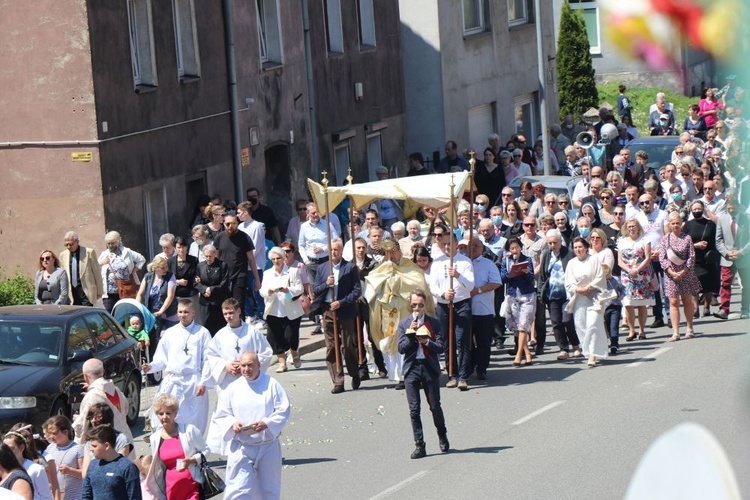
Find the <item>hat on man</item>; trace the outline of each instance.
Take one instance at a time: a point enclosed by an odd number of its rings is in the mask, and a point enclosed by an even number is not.
[[[388,174],[389,172],[388,168],[384,166],[378,166],[376,169],[376,174]]]
[[[660,119],[663,119],[668,120],[669,119],[669,115],[668,115],[664,113],[663,112],[660,116]]]

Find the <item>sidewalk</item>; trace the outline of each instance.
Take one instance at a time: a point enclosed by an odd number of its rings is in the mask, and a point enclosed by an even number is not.
[[[301,356],[315,351],[325,346],[324,334],[322,333],[313,335],[312,333],[316,325],[305,316],[301,322],[300,331],[300,342],[298,351]],[[270,366],[278,363],[277,357],[273,356],[270,362]],[[264,333],[265,333],[265,330],[260,330]]]

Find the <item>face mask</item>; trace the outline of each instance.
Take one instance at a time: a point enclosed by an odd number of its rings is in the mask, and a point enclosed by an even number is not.
[[[500,216],[493,216],[491,220],[494,225],[499,226],[502,224],[502,217]]]
[[[486,209],[486,205],[482,204],[474,204],[474,210],[480,212],[480,213],[484,213]]]
[[[661,126],[665,126],[667,125],[667,121],[663,120],[660,120],[660,124]]]
[[[703,217],[703,211],[693,211],[692,214],[695,219],[699,219]]]
[[[586,238],[590,235],[591,231],[591,229],[589,228],[582,228],[578,230],[581,237]]]
[[[414,234],[416,235],[409,234],[409,238],[412,240],[416,240],[420,237],[420,233]]]
[[[675,202],[677,202],[681,200],[682,196],[682,194],[680,193],[672,193],[671,195],[671,199]]]

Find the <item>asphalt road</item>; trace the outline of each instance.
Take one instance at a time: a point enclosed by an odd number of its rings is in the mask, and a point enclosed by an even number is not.
[[[383,380],[364,381],[359,391],[351,391],[348,378],[345,394],[330,395],[331,383],[323,362],[323,349],[304,356],[302,368],[278,375],[293,403],[293,415],[282,436],[284,459],[282,497],[296,499],[379,498],[554,498],[559,499],[622,498],[641,458],[655,438],[682,422],[699,422],[716,436],[732,463],[742,492],[750,492],[750,456],[748,334],[750,323],[732,314],[727,322],[712,318],[696,320],[696,339],[667,344],[671,332],[665,328],[647,332],[648,340],[623,344],[623,351],[591,369],[582,360],[556,361],[553,345],[531,367],[513,368],[509,355],[494,351],[486,384],[471,379],[469,392],[442,389],[442,399],[452,451],[441,455],[429,412],[423,402],[423,418],[428,456],[418,461],[408,458],[414,448],[405,393],[391,389],[393,383]],[[701,473],[676,460],[664,481],[680,481],[682,477]],[[221,474],[224,467],[217,456],[210,457]],[[146,445],[139,439],[138,452],[146,453]]]

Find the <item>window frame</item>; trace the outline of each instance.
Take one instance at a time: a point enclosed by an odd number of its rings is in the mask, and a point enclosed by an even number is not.
[[[360,48],[373,48],[377,46],[377,42],[375,18],[374,0],[357,0],[356,7],[358,26],[358,33]],[[371,32],[371,38],[365,39],[368,30]],[[367,21],[367,31],[365,28],[365,21]],[[366,15],[369,13],[368,17],[363,16],[363,11]],[[365,3],[367,8],[362,8]]]
[[[597,45],[592,45],[589,38],[590,48],[590,54],[594,55],[598,55],[602,54],[602,44],[601,29],[600,8],[598,0],[579,0],[575,3],[571,4],[571,8],[578,10],[580,10],[582,15],[586,11],[594,11],[596,20],[596,31]],[[588,36],[588,27],[587,29],[587,38]]]
[[[341,7],[341,0],[322,0],[324,24],[324,28],[326,43],[326,50],[328,55],[334,55],[343,54],[345,49],[344,40]],[[335,17],[334,22],[330,18]],[[338,43],[334,47],[334,42]],[[331,29],[333,27],[335,31]],[[336,39],[334,41],[334,35]]]
[[[181,82],[192,79],[200,78],[201,74],[201,70],[197,29],[194,4],[194,0],[172,0],[174,29],[175,31],[175,41],[177,57],[178,77]],[[186,20],[190,23],[189,27],[182,27],[182,20]],[[183,7],[188,9],[187,16],[183,15]],[[189,40],[185,40],[185,34],[189,34]]]
[[[381,131],[377,131],[366,135],[365,140],[366,152],[368,168],[368,176],[371,182],[378,180],[376,173],[377,168],[383,165],[383,140]],[[378,165],[373,165],[371,162],[371,154],[370,141],[376,139],[377,139],[379,149],[378,154],[380,161]]]
[[[126,5],[128,16],[130,51],[134,85],[137,91],[143,88],[158,87],[153,29],[153,20],[151,0],[127,0]],[[141,26],[144,15],[146,26]]]
[[[348,139],[335,143],[332,145],[333,155],[333,165],[334,171],[333,173],[335,184],[333,185],[344,186],[348,172],[352,165],[351,158],[351,153],[350,140]],[[346,150],[348,165],[344,166],[339,166],[337,159],[337,150]],[[341,179],[339,177],[341,173]]]
[[[258,34],[259,50],[259,58],[262,68],[274,67],[283,64],[283,42],[280,22],[281,22],[279,6],[279,0],[256,0],[256,18]]]
[[[160,235],[169,231],[168,203],[166,186],[164,182],[161,182],[150,185],[142,186],[143,192],[144,214],[144,224],[146,232],[146,238],[148,246],[149,259],[153,259],[155,256],[154,248],[158,248],[158,240]],[[161,191],[161,207],[153,207],[150,194],[157,191]],[[165,223],[161,228],[155,229],[156,224],[154,222],[153,214],[157,214],[161,210],[163,211],[162,215]]]
[[[487,31],[487,22],[485,8],[487,3],[486,0],[462,0],[461,4],[462,8],[462,14],[463,36],[469,36],[479,34]],[[466,24],[466,2],[470,2],[475,4],[477,10],[478,22],[476,26],[467,29]]]
[[[524,26],[522,25],[530,24],[533,20],[531,16],[529,7],[528,0],[520,0],[524,12],[522,17],[518,17],[512,20],[510,16],[511,8],[511,2],[515,3],[518,0],[507,0],[506,4],[507,8],[508,25],[511,27]]]

